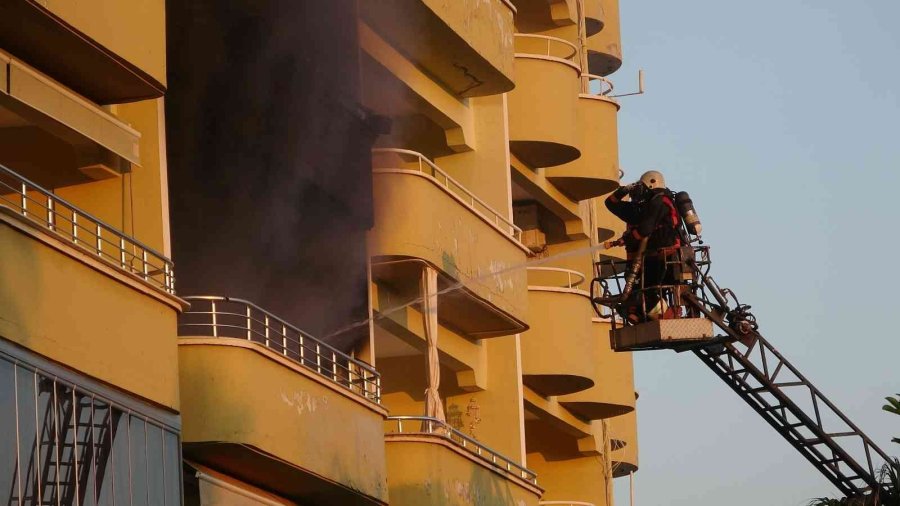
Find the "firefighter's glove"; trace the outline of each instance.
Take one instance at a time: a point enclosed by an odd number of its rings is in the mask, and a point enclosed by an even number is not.
[[[632,183],[631,185],[621,186],[613,193],[614,197],[618,200],[620,200],[629,194],[634,185]]]

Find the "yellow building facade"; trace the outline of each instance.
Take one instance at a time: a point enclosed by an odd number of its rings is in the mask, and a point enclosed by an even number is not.
[[[12,504],[142,505],[219,504],[388,505],[613,505],[613,480],[638,470],[636,397],[630,354],[611,351],[608,318],[594,313],[588,289],[598,255],[623,255],[597,246],[622,231],[601,202],[618,184],[617,103],[609,77],[622,65],[618,0],[335,0],[326,7],[318,2],[217,2],[11,0],[0,5],[0,496]]]

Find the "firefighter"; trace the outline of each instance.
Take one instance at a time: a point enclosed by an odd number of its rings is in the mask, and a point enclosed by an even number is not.
[[[644,173],[638,181],[630,185],[620,187],[606,199],[605,204],[609,211],[626,223],[626,231],[622,238],[607,244],[607,247],[624,245],[628,255],[629,269],[637,254],[639,245],[643,239],[647,238],[647,244],[644,256],[641,290],[636,293],[638,299],[627,302],[624,312],[633,323],[644,319],[644,315],[652,317],[659,317],[666,311],[666,304],[661,289],[651,289],[658,286],[675,284],[673,276],[667,267],[666,258],[673,253],[681,244],[679,231],[680,217],[674,203],[672,193],[667,189],[663,174],[657,171],[649,171]],[[643,304],[643,316],[636,313]],[[641,294],[643,294],[644,304],[639,303]],[[627,195],[630,199],[624,200]]]

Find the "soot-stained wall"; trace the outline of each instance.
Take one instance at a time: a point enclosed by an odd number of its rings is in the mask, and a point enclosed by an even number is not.
[[[166,103],[172,238],[178,293],[224,295],[248,299],[318,336],[325,336],[367,315],[365,233],[372,221],[370,149],[375,136],[370,119],[359,107],[359,69],[355,0],[168,0],[167,5],[168,39],[168,88]],[[338,345],[347,346],[354,336],[343,334],[332,338]]]

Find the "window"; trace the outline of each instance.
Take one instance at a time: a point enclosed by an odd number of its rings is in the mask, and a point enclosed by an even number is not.
[[[76,383],[67,371],[63,377],[17,360],[0,351],[0,502],[10,505],[55,505],[60,504],[84,506],[153,505],[179,506],[181,502],[180,461],[177,429],[147,413],[158,408],[137,409],[142,407],[138,402],[115,402],[97,392],[106,387],[88,388],[80,384],[92,384],[91,379]],[[108,397],[125,397],[117,392]]]

